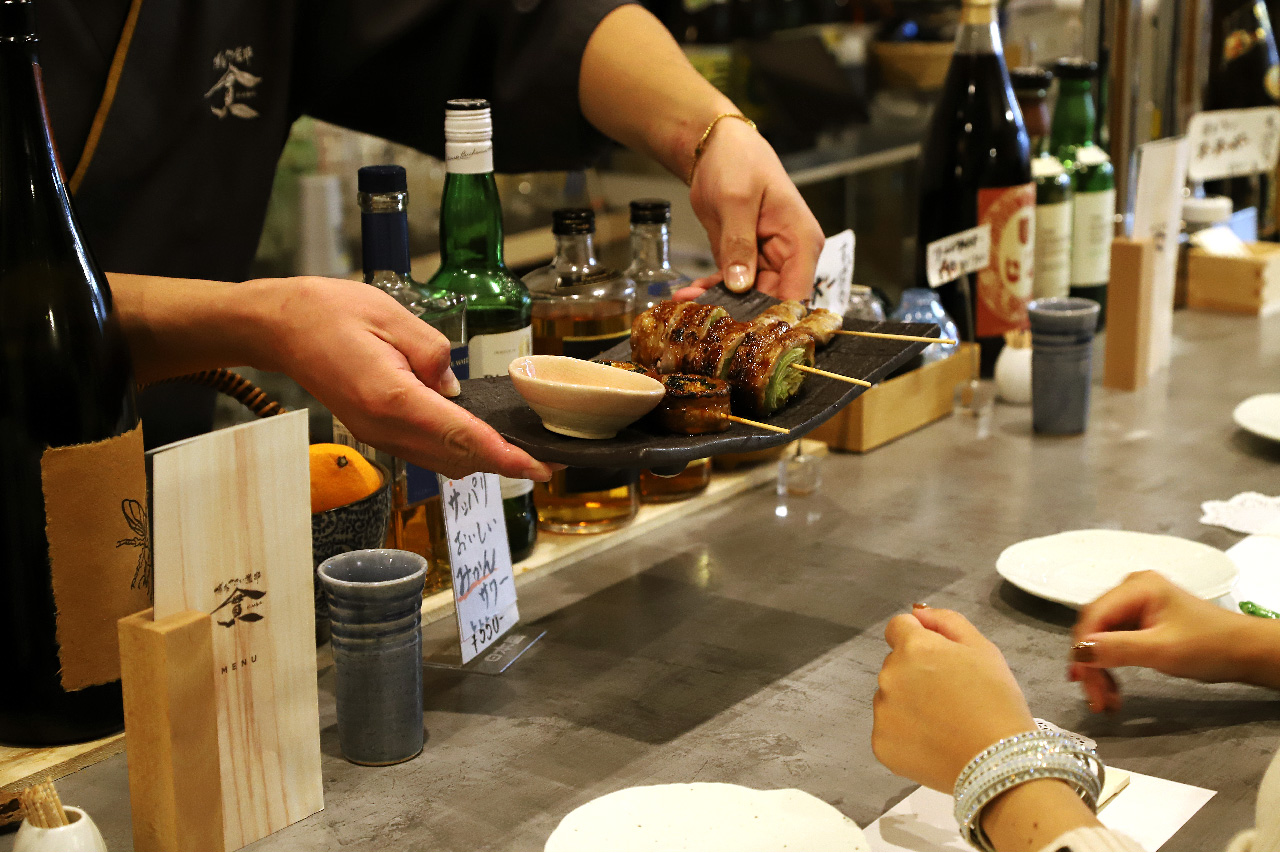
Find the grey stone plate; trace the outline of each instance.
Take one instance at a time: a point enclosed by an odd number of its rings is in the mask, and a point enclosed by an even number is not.
[[[595,440],[566,437],[545,429],[537,415],[517,393],[508,376],[463,380],[461,393],[454,401],[488,423],[507,440],[540,460],[579,467],[678,470],[687,462],[715,454],[757,451],[788,443],[827,421],[865,389],[858,386],[815,375],[808,375],[795,399],[765,422],[791,430],[789,436],[737,424],[725,432],[692,436],[667,434],[649,430],[641,420],[611,439]],[[818,350],[815,363],[819,368],[876,383],[922,351],[927,344],[839,335],[826,347]],[[708,291],[699,301],[723,306],[737,320],[748,320],[778,300],[755,291],[739,296],[720,286]],[[845,319],[845,329],[938,337],[940,329],[934,324],[906,324]],[[630,360],[630,342],[623,342],[597,358],[623,361]]]

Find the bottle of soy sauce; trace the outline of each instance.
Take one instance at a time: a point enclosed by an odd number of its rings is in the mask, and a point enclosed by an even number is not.
[[[955,50],[925,141],[921,164],[917,256],[917,285],[928,286],[925,266],[928,244],[985,223],[991,226],[991,254],[988,268],[938,287],[943,306],[956,321],[963,339],[980,343],[982,375],[991,377],[1005,332],[1027,328],[1026,304],[1032,294],[1036,191],[1032,178],[1029,141],[1005,64],[994,0],[964,0]]]

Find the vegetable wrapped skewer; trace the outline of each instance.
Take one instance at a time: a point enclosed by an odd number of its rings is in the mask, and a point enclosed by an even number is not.
[[[784,324],[776,324],[763,329],[749,332],[735,352],[727,376],[733,390],[734,407],[759,416],[768,416],[779,410],[799,391],[805,377],[801,371],[792,369],[794,365],[813,366],[815,343],[812,336],[791,329]]]

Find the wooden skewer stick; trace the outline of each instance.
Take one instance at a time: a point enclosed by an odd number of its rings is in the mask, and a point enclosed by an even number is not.
[[[935,343],[954,345],[958,343],[955,339],[907,335],[849,330],[837,330],[837,334],[905,341]]]
[[[50,780],[22,790],[20,800],[27,822],[37,828],[52,828],[68,825],[69,822],[55,787]]]
[[[754,427],[761,429],[783,434],[789,434],[790,430],[765,423],[732,415],[724,415],[725,419],[731,422]]]
[[[817,368],[799,364],[793,364],[789,366],[806,373],[814,374],[865,387],[872,387],[872,383],[863,380],[850,377]]]

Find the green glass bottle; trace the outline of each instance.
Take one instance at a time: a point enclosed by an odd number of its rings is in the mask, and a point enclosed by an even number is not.
[[[493,172],[492,122],[489,103],[483,99],[449,100],[445,114],[446,177],[441,208],[441,267],[427,283],[428,291],[459,294],[467,298],[466,318],[468,335],[469,373],[472,378],[506,375],[511,360],[532,353],[532,302],[526,287],[506,269],[503,259],[503,231],[500,202]],[[503,507],[513,562],[530,555],[538,533],[532,481],[502,478]]]
[[[1110,248],[1114,231],[1115,193],[1114,171],[1109,156],[1095,144],[1096,115],[1092,93],[1092,82],[1097,73],[1097,63],[1080,59],[1062,59],[1055,64],[1055,72],[1061,83],[1050,134],[1050,149],[1072,175],[1073,212],[1070,295],[1093,299],[1101,305],[1099,329],[1105,321],[1107,285],[1110,273]]]
[[[1040,66],[1011,69],[1010,76],[1016,98],[1022,112],[1031,147],[1031,169],[1036,192],[1033,289],[1032,298],[1063,297],[1069,295],[1072,221],[1072,179],[1061,162],[1048,151],[1050,118],[1047,98],[1054,74]]]

